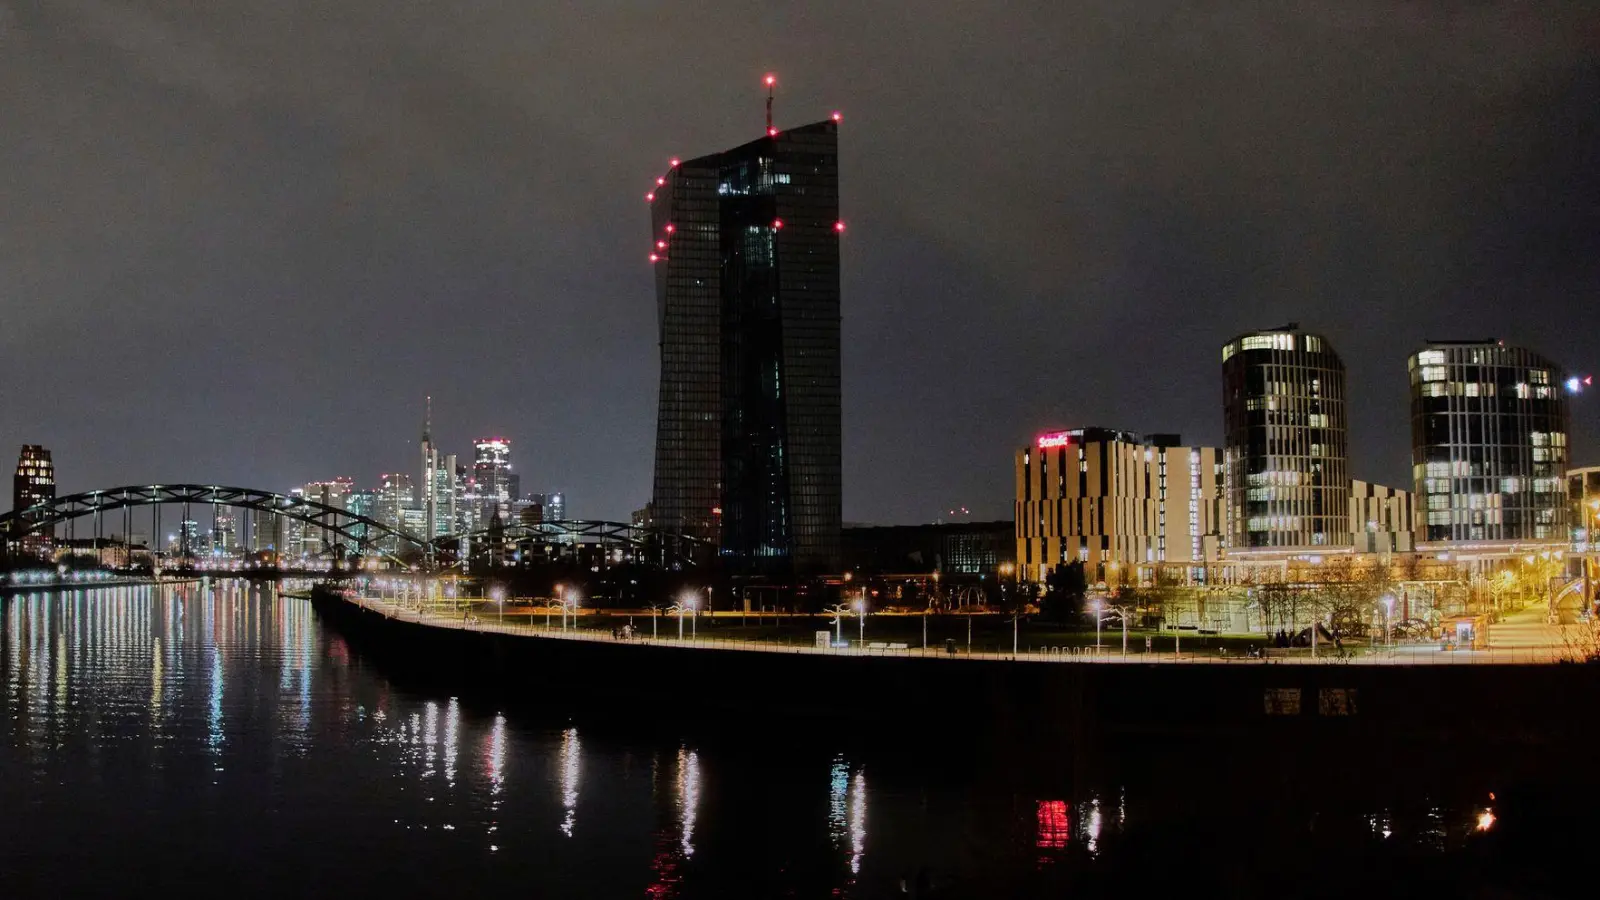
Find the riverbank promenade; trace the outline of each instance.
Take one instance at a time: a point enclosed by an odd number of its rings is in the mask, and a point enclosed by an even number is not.
[[[1254,666],[1287,665],[1338,666],[1545,665],[1573,662],[1583,658],[1589,626],[1548,626],[1536,612],[1523,611],[1490,628],[1484,649],[1441,649],[1439,642],[1409,643],[1344,650],[1328,645],[1315,652],[1307,648],[1284,650],[1268,648],[1253,656],[1239,650],[1251,639],[1264,640],[1261,635],[1231,635],[1222,646],[1208,645],[1206,639],[1166,632],[1163,649],[1147,649],[1144,631],[1125,642],[1121,631],[1104,631],[1097,645],[1069,641],[1049,642],[1050,635],[1030,635],[1025,625],[999,639],[990,631],[978,645],[950,638],[928,642],[902,639],[905,628],[897,628],[893,640],[873,639],[877,619],[918,617],[868,616],[864,625],[855,615],[786,616],[792,626],[796,619],[816,623],[809,642],[794,635],[758,638],[721,634],[700,626],[712,620],[708,614],[682,616],[649,611],[575,613],[557,606],[504,605],[485,598],[462,598],[425,602],[341,593],[342,600],[388,618],[431,627],[539,639],[731,652],[849,657],[925,658],[957,664],[974,661],[1006,661],[1020,664],[1195,665]]]

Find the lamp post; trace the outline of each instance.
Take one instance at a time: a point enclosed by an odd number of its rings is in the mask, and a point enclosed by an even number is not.
[[[835,633],[834,643],[837,645],[842,643],[842,619],[843,615],[850,611],[847,604],[839,603],[830,607],[825,611],[833,614],[833,622]]]
[[[1098,655],[1101,648],[1101,639],[1102,621],[1101,617],[1102,601],[1097,597],[1093,603],[1094,614],[1096,626],[1096,650]]]
[[[859,630],[858,643],[864,646],[864,627],[865,617],[867,613],[865,596],[863,592],[862,598],[858,600],[857,607],[859,615]]]
[[[1391,621],[1393,605],[1395,599],[1393,595],[1385,593],[1381,599],[1385,609],[1384,624],[1386,643],[1392,651],[1393,646]]]
[[[565,631],[565,604],[564,599],[565,585],[557,584],[555,589],[557,604],[561,607],[562,613],[562,630]],[[550,624],[549,619],[549,608],[547,605],[547,630]]]

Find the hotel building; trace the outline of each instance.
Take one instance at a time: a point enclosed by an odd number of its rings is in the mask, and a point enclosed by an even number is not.
[[[1082,560],[1089,582],[1118,583],[1136,578],[1140,572],[1167,565],[1187,567],[1191,578],[1204,579],[1204,566],[1219,559],[1222,541],[1220,490],[1222,455],[1218,448],[1181,446],[1178,435],[1141,435],[1102,428],[1090,427],[1044,434],[1015,454],[1016,559],[1019,579],[1042,581],[1058,565]]]

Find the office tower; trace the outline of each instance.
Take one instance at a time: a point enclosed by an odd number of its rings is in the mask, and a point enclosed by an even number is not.
[[[423,513],[422,520],[424,532],[418,536],[429,539],[453,533],[457,528],[458,519],[457,510],[458,484],[456,458],[454,454],[441,454],[433,441],[431,433],[431,397],[428,397],[420,447],[421,471],[419,504]]]
[[[381,475],[374,517],[392,528],[403,529],[405,520],[405,510],[415,507],[415,493],[411,476],[403,473],[386,473]],[[393,552],[396,548],[392,539],[385,539],[384,548]]]
[[[1350,546],[1351,538],[1347,460],[1344,365],[1327,339],[1290,325],[1238,336],[1222,347],[1225,421],[1225,480],[1229,554],[1233,555],[1258,551]]]
[[[231,556],[238,548],[238,539],[236,519],[232,513],[219,511],[213,517],[209,550],[212,556]]]
[[[472,481],[477,507],[476,514],[480,523],[486,523],[496,511],[507,511],[509,502],[516,497],[511,491],[510,440],[503,438],[479,438],[474,443],[475,454],[472,475]]]
[[[543,505],[544,509],[543,516],[545,521],[564,521],[567,517],[567,511],[563,492],[550,492],[543,495]]]
[[[299,493],[307,500],[340,510],[347,509],[347,501],[354,490],[353,478],[340,477],[329,481],[307,483]],[[304,525],[301,530],[302,543],[301,552],[305,555],[317,555],[330,550],[338,538],[336,533],[327,528],[311,525]]]
[[[56,495],[56,484],[51,452],[42,446],[29,444],[22,447],[14,476],[12,509],[16,511],[23,510],[36,504],[53,500]]]
[[[1426,542],[1562,542],[1570,540],[1567,490],[1564,479],[1569,456],[1568,435],[1567,379],[1560,366],[1536,353],[1489,339],[1464,341],[1432,341],[1409,358],[1413,474]]]
[[[14,474],[12,511],[21,511],[40,503],[48,502],[56,498],[56,483],[51,451],[39,445],[28,444],[22,447]],[[30,556],[44,555],[52,545],[52,533],[47,530],[42,533],[28,534],[13,545],[18,552]]]
[[[1057,565],[1081,561],[1090,582],[1122,583],[1147,579],[1156,567],[1182,567],[1196,580],[1203,578],[1205,565],[1218,559],[1221,543],[1221,453],[1217,448],[1182,446],[1178,435],[1142,435],[1092,427],[1044,434],[1015,453],[1016,560],[1019,578],[1042,582]]]
[[[673,164],[650,196],[661,363],[653,500],[658,526],[711,542],[730,572],[775,577],[836,570],[839,562],[840,498],[840,307],[837,121],[825,121],[789,130],[768,129],[768,135],[734,149]]]

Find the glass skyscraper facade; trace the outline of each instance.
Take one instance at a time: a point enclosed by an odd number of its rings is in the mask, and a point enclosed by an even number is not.
[[[836,570],[839,564],[840,494],[840,307],[837,121],[826,121],[769,135],[731,150],[674,164],[651,197],[661,368],[653,500],[657,526],[707,540],[731,572],[778,576]]]
[[[1225,427],[1225,482],[1229,551],[1348,546],[1351,542],[1344,365],[1330,343],[1319,335],[1303,332],[1293,323],[1283,327],[1241,335],[1222,347]]]
[[[1564,478],[1569,457],[1566,376],[1558,365],[1536,353],[1489,339],[1473,341],[1433,341],[1409,358],[1415,494],[1424,519],[1423,536],[1428,542],[1554,542],[1570,540],[1567,490]]]

